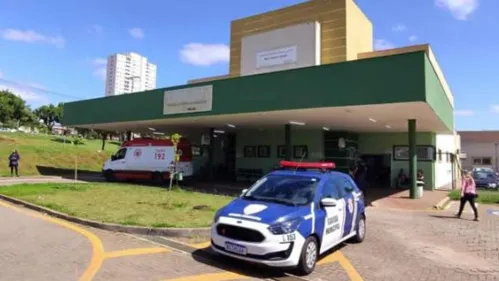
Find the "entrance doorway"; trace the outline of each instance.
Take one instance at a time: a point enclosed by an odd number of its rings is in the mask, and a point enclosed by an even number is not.
[[[370,187],[382,187],[386,188],[390,187],[391,183],[391,154],[365,154],[360,156],[364,162],[367,168],[366,179]]]
[[[231,133],[227,134],[227,143],[224,148],[225,162],[227,179],[234,180],[236,180],[236,134],[234,133]]]

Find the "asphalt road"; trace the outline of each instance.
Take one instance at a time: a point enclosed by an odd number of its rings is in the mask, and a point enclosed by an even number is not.
[[[72,280],[121,280],[172,280],[181,281],[262,280],[296,281],[304,279],[283,275],[279,272],[249,266],[213,257],[208,250],[202,250],[208,243],[189,244],[186,240],[182,244],[160,237],[140,237],[119,233],[115,233],[83,227],[53,218],[0,201],[0,265],[0,280],[35,280],[39,281]],[[463,220],[453,219],[451,212],[426,212],[368,209],[368,230],[366,240],[361,244],[348,244],[324,257],[312,275],[305,279],[318,281],[343,280],[383,280],[499,280],[499,216],[486,215],[486,206],[481,206],[483,219],[479,222],[471,222],[472,215],[466,212]]]

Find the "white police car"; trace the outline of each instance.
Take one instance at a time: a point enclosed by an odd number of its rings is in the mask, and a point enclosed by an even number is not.
[[[211,247],[217,253],[246,261],[275,267],[296,268],[301,275],[311,274],[320,255],[342,242],[350,239],[359,242],[363,241],[366,231],[366,219],[363,195],[349,175],[331,170],[335,168],[334,163],[308,163],[281,161],[281,169],[270,173],[260,179],[235,199],[216,213],[211,232]]]

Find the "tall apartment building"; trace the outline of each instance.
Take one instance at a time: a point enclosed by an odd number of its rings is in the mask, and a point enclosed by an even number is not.
[[[133,52],[116,54],[115,54],[108,57],[107,62],[106,87],[106,96],[118,95],[123,94],[151,90],[156,88],[156,78],[157,66],[149,62],[147,58]]]

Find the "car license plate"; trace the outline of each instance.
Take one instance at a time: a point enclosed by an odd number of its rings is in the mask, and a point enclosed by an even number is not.
[[[226,251],[234,253],[241,255],[246,255],[247,251],[245,246],[243,246],[228,242],[227,243],[226,241],[225,246]]]

